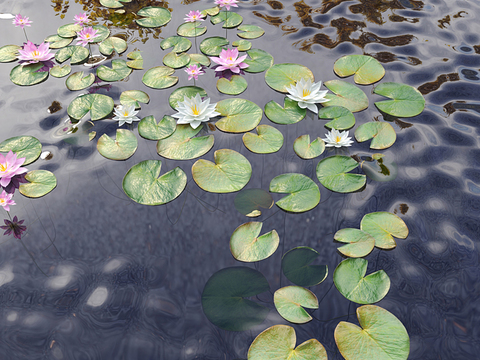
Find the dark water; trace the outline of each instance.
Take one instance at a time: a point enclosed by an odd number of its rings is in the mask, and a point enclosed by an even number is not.
[[[360,1],[243,1],[237,11],[244,17],[244,23],[260,25],[267,33],[252,44],[273,54],[276,63],[295,62],[311,68],[317,81],[334,80],[333,62],[345,54],[370,54],[382,62],[387,72],[384,80],[411,84],[423,93],[428,104],[421,115],[393,123],[397,133],[396,144],[383,152],[398,163],[398,177],[387,183],[369,181],[364,191],[352,194],[333,194],[321,186],[321,204],[305,214],[285,214],[275,206],[260,217],[265,229],[276,229],[282,242],[273,257],[253,265],[268,278],[272,292],[289,283],[280,270],[281,254],[298,245],[311,246],[322,254],[317,262],[329,265],[330,274],[325,282],[311,289],[321,301],[313,322],[295,327],[299,343],[314,337],[324,345],[330,359],[341,359],[332,334],[339,320],[355,321],[355,305],[344,298],[332,285],[332,272],[342,259],[332,236],[339,228],[358,227],[363,215],[377,210],[397,213],[408,225],[411,234],[392,251],[375,250],[368,256],[369,272],[383,268],[393,282],[389,293],[378,305],[395,314],[407,328],[411,341],[410,359],[478,359],[480,351],[479,267],[480,209],[480,71],[479,2],[471,1],[364,0]],[[203,314],[200,299],[205,283],[213,273],[226,267],[243,265],[232,259],[228,244],[234,228],[250,220],[237,212],[233,205],[235,194],[218,195],[204,192],[192,181],[190,169],[194,161],[162,160],[164,172],[180,166],[190,179],[186,191],[172,203],[156,207],[141,206],[129,200],[121,188],[123,176],[132,165],[147,159],[159,159],[153,142],[140,138],[136,155],[124,162],[109,161],[100,156],[86,134],[92,130],[113,134],[118,124],[108,120],[98,121],[90,130],[85,123],[75,134],[66,134],[66,107],[77,94],[66,89],[63,79],[49,78],[46,82],[29,88],[12,85],[8,75],[14,64],[0,64],[0,140],[24,134],[37,137],[54,158],[38,161],[27,168],[53,170],[59,182],[55,191],[40,199],[32,200],[18,196],[12,213],[25,220],[29,232],[23,239],[36,264],[19,242],[7,237],[0,237],[0,359],[244,359],[253,338],[269,326],[288,323],[275,312],[271,293],[259,297],[272,310],[264,323],[251,331],[235,333],[217,329]],[[113,26],[105,7],[95,15],[94,1],[0,1],[0,13],[20,13],[35,21],[27,34],[37,43],[84,10],[128,41],[128,51],[142,50],[145,70],[160,64],[165,52],[160,49],[158,39],[173,35],[188,11],[213,6],[213,1],[168,2],[174,19],[164,28],[152,31],[140,30],[134,24]],[[318,160],[302,161],[293,152],[293,140],[302,134],[324,137],[323,122],[309,118],[293,126],[274,125],[286,136],[284,146],[278,153],[267,155],[252,154],[243,146],[240,135],[215,132],[215,150],[229,148],[244,154],[252,164],[253,174],[247,188],[267,188],[272,177],[288,172],[300,172],[316,180],[315,169]],[[167,100],[171,90],[147,89],[141,82],[142,71],[134,71],[126,81],[98,91],[117,99],[123,90],[144,89],[151,97],[151,104],[143,105],[139,116],[173,114]],[[263,74],[246,74],[249,87],[241,96],[263,107],[270,99],[281,103],[284,96],[271,90],[264,82]],[[8,20],[0,20],[1,45],[22,43],[25,35]],[[198,80],[215,102],[227,97],[217,92],[211,73]],[[380,115],[371,104],[368,110],[356,114],[357,125]],[[345,154],[370,152],[366,142],[350,147]],[[209,26],[206,36],[225,35],[220,26]],[[57,100],[62,108],[50,115],[46,110]],[[364,88],[371,102],[378,100],[369,86]],[[181,69],[179,85],[188,85],[187,77]],[[236,30],[228,30],[229,41],[236,39]],[[202,158],[213,160],[213,150]],[[261,123],[273,125],[265,116]]]

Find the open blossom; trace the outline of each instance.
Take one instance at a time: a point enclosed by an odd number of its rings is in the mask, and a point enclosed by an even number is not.
[[[208,98],[203,102],[199,94],[197,93],[195,97],[190,98],[184,97],[184,102],[179,102],[176,109],[178,113],[172,115],[172,117],[178,118],[177,124],[190,124],[193,129],[196,129],[202,122],[206,122],[212,117],[220,115],[221,114],[215,111],[217,103],[210,104],[210,98]]]
[[[4,219],[5,226],[0,226],[1,229],[6,230],[3,235],[9,235],[13,232],[15,238],[20,239],[21,239],[22,234],[27,230],[26,226],[22,225],[24,221],[25,220],[18,220],[17,216],[14,216],[13,221],[7,220],[9,219]]]
[[[223,49],[218,57],[210,57],[211,60],[220,65],[220,66],[216,67],[214,71],[220,71],[229,70],[236,74],[240,73],[240,70],[248,67],[249,65],[243,62],[248,55],[243,55],[237,59],[238,55],[238,48],[233,49],[229,49],[225,50]]]
[[[45,42],[39,45],[38,47],[30,41],[27,41],[27,44],[23,48],[18,50],[20,60],[26,61],[31,64],[39,62],[47,61],[53,58],[54,54],[50,52],[49,45]]]
[[[10,205],[16,205],[16,203],[12,200],[13,194],[9,194],[4,189],[0,195],[0,206],[2,206],[6,211],[10,211]]]
[[[285,89],[290,93],[286,96],[291,99],[298,102],[298,106],[301,108],[307,108],[313,112],[318,114],[318,109],[315,103],[321,103],[330,101],[324,97],[328,91],[319,91],[322,84],[321,81],[317,83],[313,83],[310,79],[306,80],[303,78],[295,84]]]
[[[85,47],[85,46],[94,41],[94,39],[98,36],[97,34],[98,30],[96,30],[91,27],[84,27],[81,31],[77,32],[78,39],[77,40],[77,45],[81,44],[81,45]]]
[[[25,162],[25,158],[21,158],[17,159],[17,155],[10,150],[6,156],[0,153],[0,186],[4,187],[8,186],[10,182],[12,177],[16,175],[25,173],[29,170],[20,166]]]
[[[85,13],[81,13],[79,14],[74,16],[74,20],[76,25],[83,25],[91,21],[89,19],[87,14]]]
[[[188,80],[190,80],[193,78],[196,80],[198,80],[198,76],[201,75],[205,74],[202,69],[202,68],[195,64],[188,67],[185,71],[189,75]]]
[[[349,136],[348,138],[349,132],[347,131],[339,132],[338,130],[334,129],[333,129],[328,133],[326,134],[326,138],[322,139],[323,140],[324,140],[326,144],[324,145],[327,147],[334,147],[339,148],[343,146],[350,146],[353,142]]]
[[[196,10],[197,11],[191,11],[187,14],[185,16],[184,21],[187,22],[204,21],[205,15],[203,15],[200,11]]]
[[[235,0],[215,0],[215,4],[219,6],[220,8],[222,7],[226,7],[227,10],[230,10],[230,7],[238,7],[237,2],[239,1]]]
[[[134,121],[139,121],[140,119],[136,116],[135,115],[140,111],[135,111],[135,106],[133,105],[127,106],[123,105],[119,105],[114,111],[115,116],[112,120],[118,120],[119,122],[118,126],[121,126],[126,123],[130,124]]]
[[[32,21],[31,20],[30,22],[28,17],[22,17],[22,15],[18,14],[17,14],[13,20],[12,22],[16,27],[20,26],[23,30],[24,28],[24,26],[31,26]]]

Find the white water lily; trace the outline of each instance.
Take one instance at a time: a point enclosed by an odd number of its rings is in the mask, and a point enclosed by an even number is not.
[[[298,102],[298,106],[301,108],[307,108],[313,112],[318,114],[318,109],[315,103],[323,103],[330,100],[324,98],[328,91],[320,91],[322,83],[321,81],[317,83],[313,83],[310,79],[306,80],[303,78],[295,84],[285,89],[290,93],[286,96],[291,99]]]
[[[348,137],[349,133],[348,131],[339,132],[338,130],[334,129],[333,129],[325,135],[327,137],[321,140],[324,140],[326,144],[324,145],[327,147],[334,147],[339,148],[343,146],[351,146],[351,145],[354,141],[351,140],[351,137]]]
[[[171,116],[178,119],[176,124],[190,124],[193,129],[195,129],[203,122],[207,122],[211,118],[221,114],[215,111],[216,103],[210,105],[210,98],[208,98],[203,102],[199,94],[197,93],[195,97],[190,98],[184,97],[184,102],[178,102],[176,110],[179,112]]]
[[[130,124],[134,121],[138,121],[141,119],[136,116],[135,115],[140,111],[135,111],[135,106],[133,105],[128,106],[120,105],[113,111],[116,116],[112,119],[114,120],[118,120],[119,122],[119,126],[121,126],[126,123]]]

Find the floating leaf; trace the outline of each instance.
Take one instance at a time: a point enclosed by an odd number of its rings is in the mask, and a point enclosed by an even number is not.
[[[242,31],[241,33],[237,33],[237,36],[244,39],[255,39],[263,35],[265,32],[261,27],[254,25],[248,25],[246,24],[239,27],[238,26],[238,30]]]
[[[358,142],[362,142],[373,138],[373,139],[370,145],[370,149],[385,149],[393,145],[396,139],[396,135],[395,131],[392,126],[388,123],[384,122],[380,122],[374,121],[375,122],[370,122],[360,125],[355,131],[355,137]]]
[[[365,85],[374,83],[382,79],[385,74],[385,69],[378,60],[370,56],[364,55],[348,55],[342,57],[335,62],[334,67],[334,72],[341,77],[346,77],[355,74],[354,79],[355,83]]]
[[[397,176],[398,172],[398,168],[396,162],[388,157],[383,156],[383,154],[374,154],[372,157],[368,156],[367,160],[363,160],[363,156],[360,165],[364,173],[372,180],[377,181],[385,182],[394,180]]]
[[[231,331],[244,331],[260,324],[264,321],[269,312],[268,308],[261,305],[246,298],[248,298],[270,290],[267,279],[259,272],[253,269],[245,267],[229,267],[221,270],[212,275],[205,285],[201,298],[203,310],[207,318],[215,325],[223,329]]]
[[[215,37],[210,37],[203,40],[200,44],[200,49],[203,54],[210,56],[218,56],[221,52],[222,49],[226,48],[226,47],[229,43],[229,42],[226,38],[217,36]]]
[[[347,360],[407,360],[410,350],[410,343],[408,334],[402,323],[392,314],[383,308],[373,305],[365,305],[356,309],[358,319],[361,327],[347,322],[340,322],[337,326],[334,333],[335,341],[342,356]]]
[[[215,25],[223,22],[225,23],[221,26],[224,28],[228,28],[227,29],[236,27],[242,23],[244,18],[240,15],[234,12],[226,11],[221,11],[216,15],[211,17],[211,23]]]
[[[97,31],[96,36],[92,39],[92,43],[100,43],[105,40],[110,36],[110,31],[106,26],[102,25],[95,25],[91,27]]]
[[[132,1],[130,0],[100,0],[100,4],[106,7],[111,8],[119,8],[123,7],[122,1],[128,3]]]
[[[311,291],[299,286],[288,286],[277,290],[274,294],[274,303],[277,310],[280,315],[289,322],[301,324],[311,321],[312,317],[307,312],[304,308],[317,309],[319,306],[317,297]]]
[[[251,49],[252,45],[252,44],[250,41],[246,40],[241,40],[237,41],[232,42],[232,46],[237,47],[238,51],[246,51]]]
[[[37,160],[41,153],[42,146],[39,140],[34,137],[30,136],[18,136],[7,139],[0,143],[0,152],[6,153],[10,151],[15,152],[18,158],[25,158],[24,166],[29,164]]]
[[[157,153],[161,156],[169,159],[178,160],[190,160],[201,156],[207,153],[214,146],[214,136],[210,135],[201,137],[194,137],[202,130],[203,126],[200,126],[194,129],[188,124],[178,124],[174,133],[171,135],[158,141],[157,146]]]
[[[366,175],[347,173],[355,168],[359,165],[354,159],[348,156],[341,156],[337,155],[326,158],[320,161],[317,166],[316,173],[320,183],[328,189],[335,192],[346,193],[356,191],[362,188],[366,183]]]
[[[340,230],[335,233],[334,238],[337,241],[349,244],[338,248],[339,252],[346,256],[354,258],[363,257],[369,254],[373,249],[375,245],[375,239],[368,233],[358,229],[352,228],[346,228]]]
[[[44,66],[42,62],[26,65],[19,65],[13,68],[10,73],[10,78],[13,83],[17,85],[25,86],[29,86],[37,84],[47,79],[49,72],[47,71],[37,71]]]
[[[267,84],[273,89],[283,93],[287,93],[286,88],[296,84],[296,82],[302,79],[314,81],[314,76],[310,69],[302,65],[298,64],[288,63],[282,64],[276,64],[270,67],[267,71],[265,75],[265,80]]]
[[[117,129],[116,134],[116,139],[114,140],[107,135],[108,134],[103,134],[99,139],[97,143],[97,149],[100,154],[105,157],[112,160],[125,160],[131,157],[135,152],[138,146],[138,142],[136,137],[133,132],[125,129]]]
[[[162,89],[170,87],[174,85],[178,82],[178,77],[174,76],[170,76],[176,71],[170,67],[162,66],[158,66],[148,70],[142,77],[142,81],[146,86],[157,89]]]
[[[223,78],[218,79],[217,84],[217,89],[222,93],[230,95],[236,95],[240,94],[245,91],[248,85],[246,80],[241,76],[237,75],[233,75],[230,80]]]
[[[126,65],[126,61],[121,59],[112,60],[112,68],[107,67],[103,65],[97,68],[97,76],[101,79],[108,82],[119,81],[124,79],[131,74],[133,70]]]
[[[91,120],[93,121],[102,119],[106,117],[112,113],[114,107],[114,103],[111,97],[105,95],[99,94],[88,94],[79,96],[72,101],[68,107],[67,112],[69,116],[75,120],[80,120],[90,111]]]
[[[249,181],[252,173],[252,168],[250,162],[242,155],[230,149],[222,149],[215,151],[214,155],[215,163],[202,159],[198,160],[192,167],[192,172],[193,178],[199,187],[206,191],[216,193],[227,193],[241,190]]]
[[[323,140],[318,137],[312,142],[310,142],[310,136],[308,133],[307,135],[303,135],[297,138],[294,142],[293,148],[296,154],[303,159],[312,159],[319,156],[324,152],[325,148],[325,144]]]
[[[43,196],[47,194],[53,190],[57,186],[57,181],[55,176],[52,172],[45,170],[35,170],[25,173],[25,179],[29,182],[20,184],[19,191],[24,196],[32,198],[38,198]]]
[[[207,15],[214,16],[218,14],[220,10],[218,6],[217,6],[207,9],[201,11],[201,13],[205,16]]]
[[[271,67],[274,63],[274,59],[272,55],[265,51],[260,49],[252,49],[246,52],[250,58],[243,61],[250,66],[242,70],[251,73],[257,73],[265,71]]]
[[[355,117],[351,111],[341,106],[327,106],[329,107],[324,107],[319,110],[318,115],[320,119],[334,119],[324,125],[330,129],[342,130],[346,130],[352,128],[355,124]]]
[[[183,170],[177,167],[170,171],[159,177],[161,170],[162,162],[158,160],[145,160],[135,165],[128,171],[123,180],[123,188],[126,195],[136,202],[145,205],[160,205],[165,204],[175,199],[182,193],[186,186],[187,181],[187,177]]]
[[[141,16],[146,18],[136,19],[137,24],[141,26],[150,28],[163,26],[168,23],[171,19],[171,15],[170,11],[162,7],[157,7],[152,6],[143,8],[137,12],[137,15]]]
[[[340,293],[349,300],[361,304],[369,304],[377,302],[384,298],[390,289],[390,280],[385,271],[380,270],[365,277],[367,269],[368,261],[361,258],[351,258],[341,262],[334,271],[333,278],[335,285]]]
[[[368,99],[364,92],[360,89],[354,85],[342,80],[331,80],[324,83],[327,88],[335,94],[335,95],[327,93],[324,98],[330,100],[321,104],[325,107],[336,106],[341,106],[348,109],[352,112],[357,112],[368,108]]]
[[[318,186],[308,177],[302,174],[294,173],[286,173],[278,176],[272,179],[270,183],[269,191],[276,193],[288,193],[289,195],[276,202],[277,206],[286,211],[293,212],[304,212],[312,209],[317,206],[320,200],[320,192]]]
[[[61,63],[69,59],[71,64],[78,64],[84,62],[89,57],[89,53],[88,49],[82,46],[78,46],[74,45],[72,46],[68,46],[63,48],[56,52],[55,57],[56,60]]]
[[[135,106],[136,109],[141,108],[140,103],[148,104],[150,100],[148,94],[142,91],[138,90],[129,90],[122,92],[120,96],[120,103],[125,106]]]
[[[59,49],[69,45],[73,40],[73,38],[64,38],[57,35],[52,35],[47,37],[44,41],[49,43],[49,48],[52,49]]]
[[[108,56],[112,54],[114,50],[115,51],[119,54],[120,54],[127,50],[127,44],[125,40],[118,37],[113,36],[108,38],[100,43],[99,48],[99,50],[103,55]]]
[[[181,68],[187,65],[190,61],[190,57],[188,54],[184,53],[178,55],[174,52],[173,52],[166,54],[163,59],[163,62],[165,65],[175,69]]]
[[[244,99],[235,98],[233,99],[226,99],[217,103],[216,111],[220,113],[222,117],[219,121],[216,122],[215,126],[222,131],[235,133],[239,133],[249,131],[255,128],[261,121],[263,114],[262,109],[252,102]]]
[[[133,60],[126,63],[128,67],[135,69],[143,69],[143,59],[141,55],[140,51],[134,51],[127,54],[127,58]]]
[[[202,54],[189,54],[190,58],[190,62],[188,65],[190,66],[195,64],[200,65],[206,66],[210,66],[211,62],[209,58],[206,56]]]
[[[243,142],[247,148],[251,151],[255,153],[259,153],[264,154],[276,152],[283,146],[284,138],[281,132],[275,128],[271,126],[267,125],[260,125],[256,128],[258,135],[251,133],[245,133],[242,138]]]
[[[89,142],[90,141],[91,141],[95,138],[96,134],[96,131],[92,131],[88,133]]]
[[[374,93],[380,95],[393,99],[377,102],[375,104],[379,110],[390,115],[400,117],[412,117],[421,113],[425,106],[425,100],[422,94],[416,89],[408,85],[393,82],[381,83],[374,89]]]
[[[178,104],[178,102],[183,102],[185,97],[190,98],[191,98],[195,97],[197,93],[203,98],[208,96],[205,90],[202,88],[194,86],[184,86],[186,87],[182,87],[178,88],[172,92],[169,98],[169,103],[172,108],[176,110],[176,108]]]
[[[197,21],[193,22],[188,22],[181,25],[177,28],[177,34],[184,37],[194,37],[203,35],[207,30],[207,27],[203,26],[201,22]]]
[[[263,260],[271,256],[276,250],[279,244],[279,237],[277,232],[273,230],[259,237],[263,224],[262,222],[248,222],[237,227],[230,239],[230,249],[233,256],[236,260],[246,262],[254,262]]]
[[[81,31],[83,28],[83,26],[72,23],[61,26],[57,29],[57,33],[60,37],[65,38],[72,38],[77,36],[77,32]]]
[[[262,189],[246,189],[239,192],[236,196],[234,200],[234,204],[236,209],[242,214],[249,217],[256,217],[261,215],[261,209],[269,209],[273,206],[274,202],[272,196],[266,191]]]
[[[165,50],[173,47],[172,51],[176,53],[180,53],[188,51],[191,47],[192,45],[191,41],[181,36],[171,36],[161,41],[160,46],[163,50]]]
[[[273,122],[279,124],[292,124],[296,123],[300,121],[304,118],[306,114],[306,110],[299,107],[297,102],[285,96],[284,103],[284,108],[280,105],[274,101],[268,102],[265,106],[265,115]]]
[[[95,79],[95,75],[91,73],[84,76],[84,72],[82,71],[80,72],[76,72],[69,76],[66,80],[66,85],[69,90],[73,91],[85,89],[93,84]]]
[[[54,76],[52,77],[60,78],[70,74],[71,70],[71,66],[68,64],[66,64],[62,66],[57,65],[53,66],[50,70],[50,75]]]
[[[17,60],[18,56],[18,50],[23,48],[22,47],[15,45],[6,45],[1,47],[0,48],[0,62],[2,63],[9,62]]]
[[[325,265],[310,265],[320,254],[312,248],[301,246],[292,249],[283,255],[282,262],[282,270],[287,279],[297,285],[307,287],[318,285],[325,280],[328,274],[328,267]]]
[[[144,138],[151,140],[158,140],[163,139],[169,136],[175,132],[176,128],[176,119],[170,116],[166,115],[162,119],[158,124],[153,116],[148,116],[144,118],[139,122],[138,127],[139,134]]]
[[[376,212],[365,215],[362,219],[360,226],[360,229],[370,234],[375,240],[375,246],[379,248],[386,249],[394,248],[396,244],[393,237],[404,239],[408,236],[408,229],[403,220],[396,215],[388,212]]]

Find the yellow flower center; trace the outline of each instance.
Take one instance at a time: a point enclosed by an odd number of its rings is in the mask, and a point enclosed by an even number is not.
[[[7,166],[3,164],[0,164],[0,171],[1,171],[3,172],[7,170]]]
[[[129,115],[128,111],[124,111],[124,117],[128,117]]]
[[[85,34],[85,38],[88,38],[86,39],[90,38],[90,34],[86,33],[88,34]]]
[[[0,206],[2,206],[6,205],[6,200],[4,198],[0,198]]]
[[[337,143],[341,141],[341,137],[339,135],[338,137],[337,135],[336,140]]]
[[[306,89],[303,89],[303,97],[305,97],[309,95],[310,95],[310,90]]]
[[[230,61],[233,61],[233,58],[231,57],[226,58]]]
[[[199,116],[200,112],[198,108],[197,109],[197,105],[193,105],[195,106],[191,107],[191,109],[193,113],[193,115],[197,116],[198,114]]]

